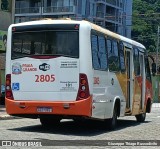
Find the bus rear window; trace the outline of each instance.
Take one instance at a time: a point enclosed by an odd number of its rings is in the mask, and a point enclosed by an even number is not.
[[[14,59],[39,55],[59,56],[73,57],[78,58],[79,56],[79,35],[77,31],[32,31],[30,31],[25,32],[17,32],[13,33],[12,39],[12,59]]]

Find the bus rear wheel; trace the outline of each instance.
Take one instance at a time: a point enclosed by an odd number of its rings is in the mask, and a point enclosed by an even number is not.
[[[117,121],[118,113],[117,114],[118,110],[117,105],[115,105],[114,108],[113,113],[113,117],[109,119],[108,120],[108,125],[110,130],[114,130],[115,129],[117,125]]]
[[[49,116],[50,117],[46,116],[40,116],[40,121],[42,126],[45,127],[52,127],[57,126],[60,124],[60,120],[62,119],[55,117],[57,118],[53,117]]]
[[[144,122],[146,117],[146,113],[143,113],[135,116],[138,123],[139,122]]]

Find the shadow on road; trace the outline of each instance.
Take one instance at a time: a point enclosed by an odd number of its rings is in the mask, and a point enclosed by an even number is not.
[[[48,127],[46,128],[40,125],[32,125],[24,127],[22,127],[11,129],[10,130],[14,131],[31,132],[43,133],[56,134],[68,135],[83,136],[94,136],[102,134],[107,132],[109,133],[113,132],[112,131],[111,132],[107,126],[107,123],[98,121],[90,121],[78,123],[73,121],[62,121],[58,126],[54,126],[51,128]],[[122,129],[124,129],[130,127],[134,127],[139,125],[143,125],[143,123],[138,123],[136,120],[124,120],[120,119],[119,121],[118,119],[118,125],[116,129],[113,131],[118,131]],[[151,121],[146,121],[144,123],[148,123]]]

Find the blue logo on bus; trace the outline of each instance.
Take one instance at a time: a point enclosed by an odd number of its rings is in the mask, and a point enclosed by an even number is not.
[[[19,91],[20,89],[20,84],[18,83],[12,83],[12,90],[15,91]]]
[[[20,63],[14,63],[12,66],[12,74],[13,74],[17,75],[22,73],[22,68]]]

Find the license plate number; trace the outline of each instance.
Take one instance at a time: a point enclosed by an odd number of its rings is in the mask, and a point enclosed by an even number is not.
[[[37,107],[37,112],[52,112],[52,108],[50,107]]]

